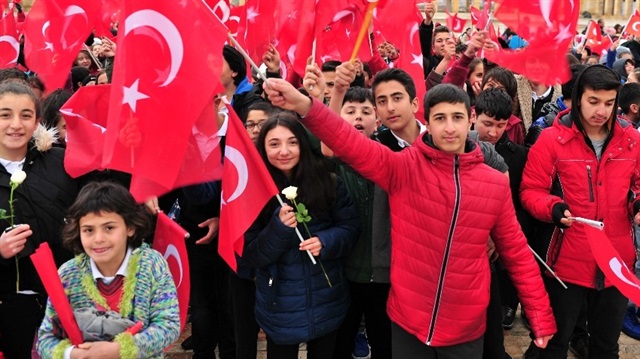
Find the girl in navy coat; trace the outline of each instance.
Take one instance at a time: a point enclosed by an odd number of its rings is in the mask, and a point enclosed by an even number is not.
[[[293,115],[286,113],[279,113],[272,116],[264,125],[257,141],[258,149],[279,190],[289,186],[298,186],[297,202],[305,204],[312,219],[307,225],[311,234],[311,239],[302,224],[296,222],[294,209],[289,203],[280,207],[274,197],[245,235],[245,244],[243,256],[249,264],[257,268],[256,289],[256,319],[267,335],[267,351],[270,358],[297,358],[299,343],[307,342],[308,359],[332,357],[337,330],[344,318],[349,304],[347,283],[342,272],[342,260],[358,239],[359,225],[356,209],[341,179],[332,172],[325,161],[313,152],[306,131]],[[313,265],[305,250],[310,251],[323,266],[326,273],[326,278],[320,263]],[[300,242],[294,231],[297,225],[306,241]]]

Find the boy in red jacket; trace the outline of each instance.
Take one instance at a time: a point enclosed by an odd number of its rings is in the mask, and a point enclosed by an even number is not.
[[[490,235],[496,241],[496,248],[513,277],[514,283],[531,318],[537,344],[543,348],[557,329],[537,266],[517,222],[510,195],[508,180],[504,175],[483,164],[483,157],[478,144],[466,138],[471,124],[469,98],[462,90],[450,85],[439,85],[430,90],[425,99],[425,115],[430,133],[421,135],[412,146],[400,152],[394,152],[382,145],[366,138],[319,102],[308,98],[284,81],[270,80],[266,91],[275,106],[294,111],[304,117],[303,123],[345,162],[388,192],[391,212],[391,238],[392,242],[391,285],[387,311],[392,321],[393,357],[398,358],[481,358],[490,280],[487,240]],[[397,101],[392,95],[389,101]]]

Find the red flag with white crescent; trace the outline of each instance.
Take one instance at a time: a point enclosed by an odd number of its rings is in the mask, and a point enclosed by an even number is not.
[[[188,236],[188,232],[162,212],[157,215],[157,221],[153,243],[153,249],[161,253],[167,262],[175,284],[177,291],[180,313],[180,332],[184,327],[186,321],[189,303],[190,289],[190,272],[185,240]]]
[[[633,269],[628,268],[622,258],[613,246],[604,231],[587,225],[582,225],[586,233],[590,247],[598,266],[604,274],[607,280],[611,282],[621,293],[637,305],[640,305],[640,281],[634,273]]]
[[[25,61],[30,70],[35,71],[45,84],[47,93],[63,86],[69,75],[72,64],[82,46],[94,27],[94,21],[98,18],[101,5],[99,1],[89,0],[38,0],[34,4],[24,24],[25,43],[24,48]]]
[[[452,14],[447,11],[448,18],[446,20],[447,26],[452,32],[459,33],[463,32],[467,20],[459,18],[457,13]]]
[[[255,220],[265,205],[278,191],[262,159],[258,153],[256,147],[249,137],[242,123],[231,106],[227,105],[229,113],[225,147],[225,156],[223,168],[219,236],[219,254],[233,270],[237,272],[236,254],[241,256],[244,244],[244,234]]]
[[[6,15],[2,16],[2,12],[0,11],[0,35],[0,69],[5,68],[14,67],[17,63],[20,51],[20,47],[17,30],[15,17],[12,9],[10,9]]]
[[[640,36],[640,10],[639,12],[637,8],[629,19],[625,27],[623,32],[630,35],[636,36]]]

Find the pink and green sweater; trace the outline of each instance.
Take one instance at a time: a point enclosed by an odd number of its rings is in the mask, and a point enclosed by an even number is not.
[[[123,283],[124,290],[120,304],[120,314],[134,322],[143,322],[143,329],[135,335],[121,333],[113,340],[120,343],[120,358],[163,358],[163,351],[178,338],[180,325],[179,310],[176,289],[166,262],[160,253],[143,244],[140,248],[133,250],[127,269],[127,275]],[[58,272],[72,309],[95,307],[108,307],[105,299],[100,295],[91,271],[89,256],[80,254],[60,267]],[[53,335],[52,319],[57,315],[49,300],[48,301],[44,319],[38,331],[37,350],[43,359],[62,359],[65,349],[71,345],[68,339],[63,340]]]

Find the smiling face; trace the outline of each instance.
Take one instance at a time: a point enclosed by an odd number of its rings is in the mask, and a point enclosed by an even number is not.
[[[265,150],[269,163],[284,173],[287,178],[290,178],[293,170],[300,160],[300,149],[299,142],[291,130],[283,126],[276,126],[267,133],[265,137]]]
[[[91,60],[88,54],[82,51],[78,53],[76,60],[76,65],[81,67],[90,68],[91,64]]]
[[[28,145],[38,124],[38,120],[36,114],[35,104],[31,98],[25,94],[20,94],[6,93],[0,96],[0,158],[13,161],[18,161],[23,159],[26,155],[28,149]]]
[[[135,233],[135,230],[128,228],[122,216],[113,212],[102,212],[98,213],[90,213],[80,218],[79,222],[81,243],[85,252],[96,264],[101,273],[105,276],[114,276],[121,265],[126,254],[127,249],[128,237],[132,237]]]

